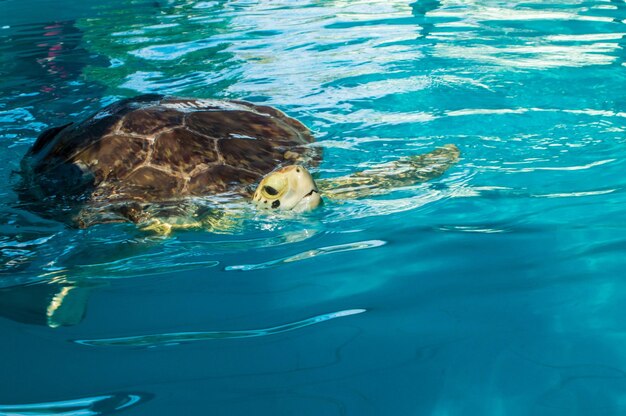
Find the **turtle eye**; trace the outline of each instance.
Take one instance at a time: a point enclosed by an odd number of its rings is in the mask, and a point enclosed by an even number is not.
[[[274,188],[270,186],[264,186],[264,192],[271,196],[275,196],[278,195],[279,191]]]
[[[266,198],[274,200],[278,198],[287,190],[288,186],[288,182],[285,176],[277,173],[272,173],[265,178],[262,182],[260,189],[262,195]]]

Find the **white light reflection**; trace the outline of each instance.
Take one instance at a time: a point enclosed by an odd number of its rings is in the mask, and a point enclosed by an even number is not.
[[[299,329],[334,319],[364,313],[367,309],[349,309],[315,316],[304,320],[262,329],[242,330],[232,330],[168,333],[134,336],[113,338],[82,340],[75,340],[76,343],[88,346],[95,346],[110,347],[114,346],[129,347],[145,347],[168,346],[197,341],[250,338],[274,335]]]
[[[0,405],[0,416],[22,416],[45,415],[70,416],[94,416],[107,414],[129,408],[152,398],[152,394],[142,393],[134,393],[132,394],[122,393],[96,396],[68,400],[37,403],[6,405]]]

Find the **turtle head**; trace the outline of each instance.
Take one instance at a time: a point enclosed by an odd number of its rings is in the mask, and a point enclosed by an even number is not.
[[[298,165],[292,165],[275,170],[264,177],[254,193],[253,200],[256,205],[261,208],[287,210],[298,212],[302,212],[311,210],[317,207],[321,201],[317,186],[308,170],[302,166]]]

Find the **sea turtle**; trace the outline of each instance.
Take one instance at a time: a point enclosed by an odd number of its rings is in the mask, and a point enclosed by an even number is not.
[[[64,220],[82,229],[96,223],[130,221],[166,235],[174,228],[204,227],[216,231],[230,227],[225,207],[236,201],[250,199],[261,209],[273,210],[308,211],[318,206],[322,198],[356,198],[427,180],[438,176],[458,160],[459,152],[454,145],[446,145],[424,155],[402,158],[368,170],[339,178],[314,180],[307,168],[318,165],[321,155],[319,147],[311,146],[315,139],[303,124],[274,108],[242,101],[180,98],[150,94],[123,100],[107,106],[82,122],[69,124],[44,131],[22,160],[22,181],[18,188],[21,201],[45,216]]]

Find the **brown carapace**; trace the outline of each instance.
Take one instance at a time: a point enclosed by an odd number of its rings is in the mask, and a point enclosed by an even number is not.
[[[318,148],[310,147],[315,138],[302,123],[269,106],[261,106],[242,101],[191,99],[145,95],[111,104],[80,123],[50,129],[41,134],[22,162],[22,181],[18,189],[22,201],[46,216],[61,219],[81,227],[103,222],[126,221],[140,222],[146,206],[176,207],[181,199],[222,194],[251,195],[251,186],[277,167],[298,163],[305,165],[316,164],[320,157]]]

